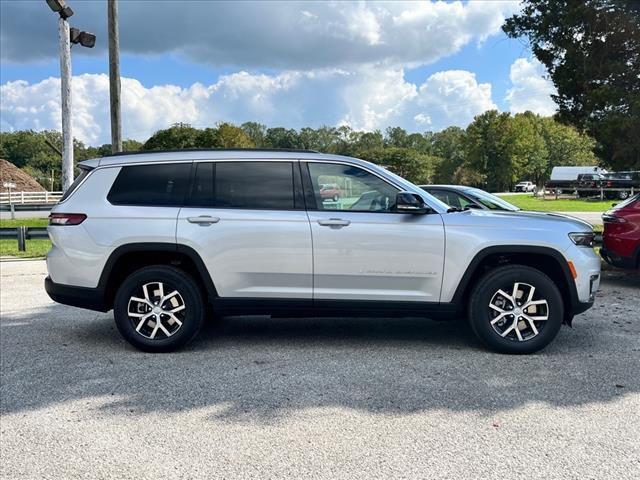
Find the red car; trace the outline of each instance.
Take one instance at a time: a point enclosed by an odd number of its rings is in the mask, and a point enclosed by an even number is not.
[[[616,205],[602,215],[604,225],[603,244],[601,255],[609,264],[623,268],[640,268],[640,194],[637,194]]]
[[[327,200],[327,199],[331,200],[336,201],[341,197],[341,191],[339,187],[335,184],[322,184],[320,190],[320,195],[322,200]]]

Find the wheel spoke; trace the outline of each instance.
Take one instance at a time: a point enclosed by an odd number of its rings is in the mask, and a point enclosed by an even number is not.
[[[141,320],[138,324],[135,331],[140,332],[140,330],[146,322],[151,315],[152,314],[148,314],[144,316],[143,316]]]
[[[498,307],[492,303],[488,305],[490,306],[489,307],[501,314],[504,314],[505,312],[506,311],[499,307]]]
[[[519,291],[520,285],[520,283],[515,283],[513,288],[512,297],[513,301],[516,302],[518,301],[518,297],[517,295]]]
[[[169,336],[170,338],[171,334],[161,322],[159,318],[158,321],[158,325],[163,332],[168,338]]]
[[[182,325],[182,321],[177,318],[173,313],[168,312],[167,315],[176,323],[180,326]]]
[[[185,308],[185,306],[183,305],[181,305],[173,309],[168,311],[168,313],[173,313],[171,314],[184,310]]]
[[[532,302],[535,291],[535,287],[531,286],[530,287],[529,294],[526,303],[529,304]]]
[[[525,315],[526,317],[531,319],[535,321],[544,321],[548,320],[548,314],[543,315],[536,316],[530,315]]]
[[[514,321],[511,325],[500,334],[502,337],[506,337],[516,326],[516,322]]]
[[[148,291],[148,287],[146,283],[142,288],[143,288],[144,298],[145,296],[146,302],[148,302],[151,306],[151,299]]]
[[[154,339],[160,327],[160,323],[157,320],[154,328],[152,332],[149,337],[150,339]]]
[[[523,341],[523,338],[519,328],[516,322],[515,329],[516,335],[519,341]]]
[[[508,314],[508,312],[504,312],[502,313],[493,319],[491,321],[491,325],[494,325]]]
[[[498,290],[497,294],[499,294],[509,301],[511,301],[512,305],[515,301],[515,297],[513,297],[502,290],[500,290],[502,289]]]
[[[164,297],[164,286],[162,282],[159,282],[157,283],[158,287],[158,294],[157,296],[161,299],[165,298]]]
[[[538,331],[532,318],[525,316],[525,318],[527,321],[534,335],[538,335],[539,332]]]
[[[165,303],[168,300],[177,295],[179,295],[179,291],[175,290],[174,291],[163,297],[161,303]]]

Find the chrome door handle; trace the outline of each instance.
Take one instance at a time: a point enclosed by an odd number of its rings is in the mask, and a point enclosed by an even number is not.
[[[187,217],[187,221],[190,223],[197,224],[203,226],[207,226],[216,223],[217,223],[221,220],[217,217],[214,217],[202,215],[203,216],[191,217]]]
[[[348,220],[339,219],[335,218],[331,218],[331,219],[322,220],[318,220],[317,223],[322,226],[337,227],[342,227],[349,226],[351,222]]]

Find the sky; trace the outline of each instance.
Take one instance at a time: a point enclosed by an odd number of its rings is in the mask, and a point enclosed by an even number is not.
[[[501,30],[504,19],[519,10],[518,1],[429,2],[293,2],[248,1],[236,2],[123,0],[119,1],[123,137],[144,141],[155,131],[181,121],[197,127],[211,127],[220,122],[240,123],[251,121],[290,128],[348,125],[355,129],[369,131],[398,125],[412,132],[437,131],[452,125],[466,126],[479,114],[491,108],[516,113],[528,110],[550,116],[556,109],[550,95],[556,91],[523,39],[508,39]],[[56,17],[43,0],[0,0],[0,130],[60,129],[60,88]],[[91,146],[110,142],[106,1],[67,0],[74,11],[70,24],[97,35],[95,49],[73,46],[73,135]]]

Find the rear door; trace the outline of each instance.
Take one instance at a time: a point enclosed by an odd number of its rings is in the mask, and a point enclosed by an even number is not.
[[[312,299],[312,255],[310,226],[304,207],[299,165],[298,161],[265,160],[261,161],[232,161],[196,162],[188,204],[179,213],[177,229],[177,242],[195,249],[201,256],[221,297],[273,298]]]
[[[312,161],[303,163],[303,176],[313,239],[314,281],[314,300],[357,300],[439,302],[444,262],[444,226],[439,214],[418,215],[394,213],[395,196],[399,189],[374,173],[354,165]],[[322,184],[336,184],[341,192],[339,198],[325,198],[320,192]]]

